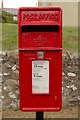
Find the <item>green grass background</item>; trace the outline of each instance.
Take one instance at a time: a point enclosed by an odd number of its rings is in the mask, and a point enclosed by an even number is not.
[[[6,23],[2,24],[2,50],[14,50],[18,48],[18,28],[17,24],[9,24]],[[78,28],[76,27],[63,27],[63,41],[62,42],[63,46],[63,50],[69,50],[74,52],[75,50],[75,53],[78,49]]]

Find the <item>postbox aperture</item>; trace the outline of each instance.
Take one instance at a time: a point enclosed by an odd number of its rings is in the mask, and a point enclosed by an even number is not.
[[[62,103],[62,10],[59,8],[54,8],[50,7],[52,8],[20,8],[18,18],[19,16],[19,22],[18,26],[19,32],[18,36],[19,38],[19,74],[20,92],[20,109],[23,111],[58,111],[61,109]]]

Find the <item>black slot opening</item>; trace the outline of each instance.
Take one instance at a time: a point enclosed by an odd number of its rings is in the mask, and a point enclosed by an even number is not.
[[[51,25],[44,26],[42,25],[37,25],[35,26],[22,26],[22,32],[58,32],[59,30],[59,25],[53,25],[55,26]]]

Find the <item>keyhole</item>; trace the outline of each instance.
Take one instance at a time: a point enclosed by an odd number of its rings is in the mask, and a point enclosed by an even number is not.
[[[57,96],[55,96],[55,100],[57,100]]]
[[[30,82],[30,79],[28,79],[28,82]]]

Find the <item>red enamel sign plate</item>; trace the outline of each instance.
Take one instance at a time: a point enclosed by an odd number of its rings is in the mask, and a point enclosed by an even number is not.
[[[61,109],[62,103],[62,10],[59,8],[21,8],[19,9],[18,20],[18,26],[19,50],[19,74],[20,94],[20,109],[23,111],[58,111]]]

